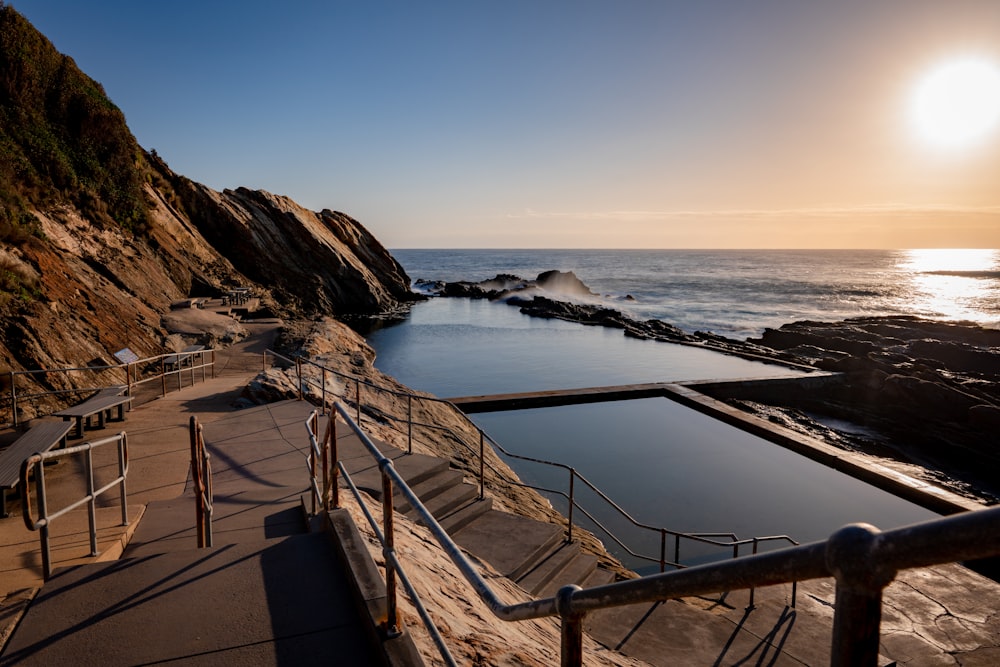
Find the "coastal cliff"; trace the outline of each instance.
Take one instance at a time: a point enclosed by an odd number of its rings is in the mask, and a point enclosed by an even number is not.
[[[99,84],[85,75],[14,9],[0,2],[0,315],[5,323],[0,335],[1,371],[72,366],[94,366],[114,362],[113,354],[126,346],[142,357],[163,352],[176,342],[162,316],[174,302],[193,297],[217,296],[234,287],[248,287],[259,296],[266,312],[291,318],[333,314],[343,319],[396,311],[413,299],[404,270],[366,228],[346,214],[331,211],[311,212],[285,197],[243,188],[219,192],[174,173],[155,152],[142,150],[128,128],[124,117]],[[45,381],[54,388],[92,380],[80,375],[74,380],[52,377]]]

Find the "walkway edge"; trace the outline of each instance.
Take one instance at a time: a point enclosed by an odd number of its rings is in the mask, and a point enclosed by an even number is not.
[[[370,638],[374,644],[382,647],[388,667],[420,666],[425,664],[410,635],[406,629],[397,637],[386,637],[381,628],[385,628],[387,617],[386,588],[381,573],[368,551],[367,545],[350,514],[346,509],[333,509],[326,514],[326,526],[355,590],[355,599],[361,608],[360,612],[369,622],[365,624],[371,634]]]

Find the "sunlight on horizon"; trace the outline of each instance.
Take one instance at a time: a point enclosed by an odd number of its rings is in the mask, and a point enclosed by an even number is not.
[[[996,324],[998,317],[984,317],[984,313],[996,312],[997,284],[1000,279],[1000,250],[986,249],[914,249],[902,251],[902,256],[898,265],[902,272],[910,277],[910,307],[915,314],[951,320],[968,320],[986,324]]]

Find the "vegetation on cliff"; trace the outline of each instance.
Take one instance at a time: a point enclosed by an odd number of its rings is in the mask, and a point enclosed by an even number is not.
[[[68,201],[93,222],[103,226],[116,224],[129,230],[142,227],[146,220],[147,210],[142,191],[144,164],[141,150],[126,126],[123,114],[106,95],[102,86],[81,72],[71,58],[61,54],[16,11],[0,2],[0,240],[19,243],[41,230],[28,209]]]
[[[408,277],[398,263],[359,222],[342,213],[307,211],[285,197],[241,188],[220,193],[174,173],[153,151],[145,152],[130,131],[122,114],[99,84],[84,74],[14,9],[0,0],[0,318],[0,358],[8,361],[0,371],[89,365],[112,361],[115,352],[127,346],[142,357],[162,353],[175,342],[163,317],[173,303],[194,296],[217,296],[236,286],[250,287],[274,313],[287,317],[372,315],[397,309],[411,297]]]

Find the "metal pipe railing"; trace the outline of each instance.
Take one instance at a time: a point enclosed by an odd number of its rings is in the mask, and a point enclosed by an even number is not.
[[[353,401],[348,396],[351,388],[345,387],[344,399],[355,404],[356,422],[362,423],[361,384],[373,392],[380,392],[396,398],[406,400],[406,430],[408,451],[412,451],[413,427],[432,429],[445,434],[479,459],[479,481],[480,497],[484,497],[486,467],[499,480],[508,485],[515,485],[557,495],[566,499],[568,508],[567,541],[572,541],[574,525],[573,518],[575,510],[579,510],[605,535],[631,557],[659,565],[661,573],[668,566],[682,568],[680,549],[681,541],[704,545],[733,552],[732,557],[739,557],[740,547],[756,543],[777,542],[794,545],[799,543],[788,535],[762,536],[742,539],[733,533],[721,532],[684,532],[640,522],[584,476],[570,466],[560,463],[512,453],[479,427],[449,401],[381,387],[369,381],[344,374],[307,359],[288,357],[267,349],[263,354],[263,366],[267,366],[267,354],[295,366],[300,398],[304,386],[311,383],[302,371],[304,364],[319,369],[322,380],[321,396],[326,396],[326,374],[330,373],[341,380],[353,383]],[[575,483],[577,479],[611,509],[635,529],[655,535],[662,542],[659,556],[643,554],[630,547],[612,530],[578,503]],[[569,493],[524,483],[508,476],[485,460],[484,451],[486,441],[496,452],[513,459],[563,469],[569,474]],[[451,428],[413,420],[413,399],[444,405],[478,433],[479,439],[478,446],[471,445]],[[666,558],[663,535],[675,537],[673,560]],[[403,420],[380,410],[379,417],[395,422]]]
[[[198,548],[213,547],[213,528],[212,524],[213,510],[213,498],[211,457],[204,442],[203,429],[196,416],[191,416],[189,423],[189,430],[191,450],[191,466],[195,500],[195,512],[196,542]]]
[[[167,394],[167,376],[177,376],[179,389],[183,387],[182,373],[189,373],[191,384],[195,383],[195,370],[201,370],[202,381],[206,381],[208,369],[215,378],[215,350],[203,350],[184,353],[165,353],[126,363],[100,366],[9,371],[9,399],[12,425],[17,427],[19,419],[18,411],[19,405],[39,398],[97,391],[108,385],[100,386],[70,387],[26,393],[17,391],[17,378],[23,376],[29,377],[42,376],[50,374],[95,373],[121,369],[124,373],[124,381],[127,395],[133,395],[135,388],[158,380],[161,384],[161,395]],[[178,363],[175,370],[166,370],[163,360],[171,356],[183,362],[190,360],[190,363]],[[139,377],[141,367],[159,369],[144,378]],[[198,363],[194,363],[193,358],[198,357]]]
[[[128,526],[126,490],[126,481],[128,470],[128,458],[127,437],[124,431],[113,436],[67,448],[31,455],[21,465],[19,486],[22,504],[22,516],[27,530],[40,532],[43,576],[46,581],[51,575],[52,568],[49,541],[49,528],[54,520],[85,504],[88,509],[89,529],[91,556],[98,556],[96,517],[96,501],[99,496],[116,486],[120,486],[121,525]],[[49,512],[44,470],[45,462],[70,456],[84,453],[86,493],[84,497],[55,512]],[[118,476],[99,489],[95,489],[93,461],[93,450],[112,443],[118,444]],[[29,482],[32,472],[35,481],[38,510],[38,518],[33,517]]]
[[[884,532],[866,524],[851,524],[835,532],[828,540],[649,576],[586,589],[573,585],[563,587],[554,597],[513,604],[504,604],[392,466],[338,401],[333,407],[377,462],[390,492],[382,494],[385,539],[380,540],[386,552],[388,596],[395,598],[387,571],[400,567],[392,546],[392,485],[407,501],[476,593],[499,620],[514,621],[558,615],[561,619],[561,665],[573,667],[583,664],[582,635],[586,615],[597,610],[682,597],[709,595],[735,590],[790,583],[833,576],[837,584],[831,647],[831,664],[840,667],[872,667],[877,664],[883,590],[901,570],[1000,555],[1000,507],[969,512]],[[334,458],[334,465],[340,468],[366,516],[378,535],[378,527],[342,464]]]

